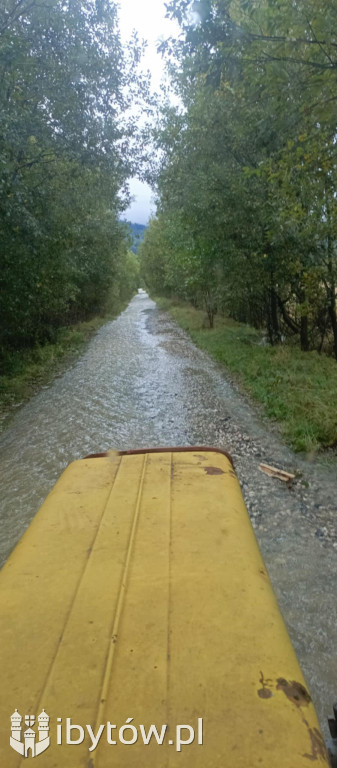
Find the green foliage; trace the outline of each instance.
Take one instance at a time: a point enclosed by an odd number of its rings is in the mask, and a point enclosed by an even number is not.
[[[165,228],[160,220],[155,219],[150,221],[150,225],[145,234],[144,240],[139,247],[139,256],[141,264],[141,276],[145,283],[150,289],[164,294],[174,289],[170,279],[168,268],[175,254],[170,252],[170,258],[168,258],[169,241],[168,236],[167,227]]]
[[[138,256],[130,250],[122,260],[119,270],[120,284],[119,296],[122,301],[126,301],[138,290],[140,281],[140,265]]]
[[[117,4],[86,0],[47,0],[43,3],[6,0],[0,12],[0,220],[1,268],[0,353],[5,356],[6,350],[20,348],[55,339],[59,326],[103,311],[112,293],[126,295],[125,279],[133,286],[135,279],[126,277],[127,248],[124,228],[118,220],[128,201],[124,186],[132,171],[131,143],[134,130],[132,118],[127,116],[133,96],[142,91],[143,85],[135,74],[140,51],[136,44],[122,51],[117,22]]]
[[[335,13],[333,0],[325,0],[323,9],[312,0],[293,3],[245,0],[194,2],[193,6],[184,0],[170,0],[167,12],[180,23],[183,34],[162,48],[170,60],[175,85],[183,106],[175,108],[164,106],[156,134],[161,159],[157,169],[158,211],[157,238],[168,244],[158,256],[166,290],[204,306],[211,317],[213,311],[225,311],[237,320],[267,328],[270,344],[279,343],[283,337],[294,337],[303,350],[317,349],[337,353],[336,287],[337,283],[337,200],[335,191],[337,179],[335,114],[337,58],[337,43],[332,32]],[[156,285],[148,275],[148,284],[155,291]],[[144,249],[141,256],[145,264],[148,257]]]

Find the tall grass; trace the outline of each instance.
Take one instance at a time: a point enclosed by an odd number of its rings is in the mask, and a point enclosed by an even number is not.
[[[217,316],[214,331],[203,327],[205,317],[204,312],[195,309],[187,304],[166,299],[158,299],[159,306],[169,311],[176,320],[190,335],[197,344],[225,367],[242,385],[246,391],[262,405],[267,416],[280,424],[281,429],[288,442],[296,451],[313,452],[326,448],[337,448],[337,365],[335,360],[314,352],[305,353],[296,348],[286,344],[273,347],[263,343],[262,334],[250,327],[222,317]]]

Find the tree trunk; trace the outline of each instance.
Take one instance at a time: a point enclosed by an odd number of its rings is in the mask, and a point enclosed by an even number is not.
[[[337,326],[336,307],[336,303],[335,294],[334,297],[331,297],[331,301],[330,305],[328,309],[333,333],[334,341],[333,347],[334,349],[334,355],[337,362]]]
[[[331,236],[329,232],[328,237],[328,266],[329,282],[329,302],[328,311],[332,329],[334,342],[333,343],[334,355],[337,362],[337,327],[336,304],[336,289],[334,269],[333,260],[333,246]],[[329,215],[329,208],[328,213]]]
[[[272,346],[280,342],[281,335],[280,332],[280,328],[278,312],[278,304],[277,295],[273,286],[268,291],[266,296],[267,322],[267,328],[269,341]],[[272,281],[272,275],[271,278]]]
[[[303,305],[305,305],[306,297],[305,291],[306,290],[302,289],[299,297],[301,305],[300,328],[300,343],[302,351],[309,351],[308,319],[307,310]]]
[[[280,343],[280,329],[278,311],[278,306],[277,295],[273,286],[270,293],[271,316],[271,320],[274,343]]]
[[[300,332],[300,336],[301,350],[304,351],[309,351],[309,347],[308,326],[308,318],[306,314],[301,315]]]
[[[278,301],[281,312],[283,319],[287,325],[293,332],[294,334],[298,334],[299,330],[299,326],[298,325],[289,314],[287,311],[286,306],[285,307],[286,302],[282,301],[280,297],[278,295]]]
[[[209,323],[210,330],[214,328],[214,311],[210,309],[208,309],[207,312]]]

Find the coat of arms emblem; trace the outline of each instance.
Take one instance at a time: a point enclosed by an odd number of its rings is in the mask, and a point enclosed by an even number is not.
[[[24,719],[25,723],[28,727],[24,732],[23,737],[25,740],[21,741],[21,734],[22,728],[21,724],[23,719],[16,708],[14,713],[11,717],[11,728],[12,734],[10,738],[10,744],[12,748],[24,757],[30,756],[35,757],[46,750],[50,746],[49,727],[49,718],[44,709],[38,717],[38,731],[39,739],[36,743],[36,734],[32,727],[35,723],[35,716],[30,715],[26,715]]]

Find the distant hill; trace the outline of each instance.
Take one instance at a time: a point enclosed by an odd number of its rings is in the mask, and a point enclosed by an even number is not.
[[[129,226],[131,230],[133,243],[132,242],[131,250],[135,253],[137,253],[139,245],[143,241],[147,227],[148,226],[140,224],[129,222],[126,222]]]

